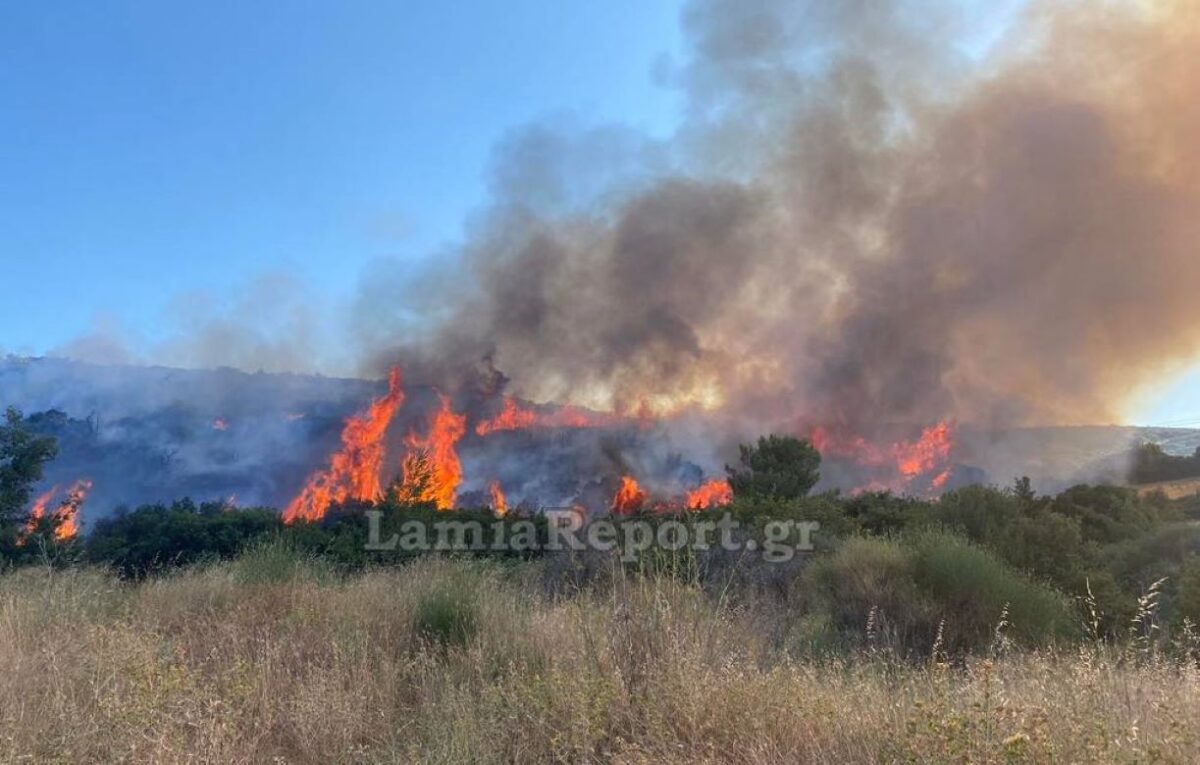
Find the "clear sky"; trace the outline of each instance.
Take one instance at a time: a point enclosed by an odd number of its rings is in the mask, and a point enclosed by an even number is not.
[[[0,4],[0,283],[0,352],[40,354],[61,346],[110,316],[141,331],[157,326],[171,298],[187,291],[232,291],[265,272],[284,272],[332,294],[351,292],[366,263],[381,257],[421,258],[457,236],[466,214],[483,201],[490,148],[511,129],[547,116],[568,116],[589,124],[617,121],[656,135],[670,132],[680,109],[679,98],[652,77],[658,63],[680,57],[679,0],[613,0],[559,3],[536,0],[289,2],[119,0]],[[1200,422],[1199,369],[1130,413],[1135,423]]]
[[[193,2],[67,0],[53,3],[11,2],[0,5],[0,280],[14,285],[0,302],[0,351],[42,354],[85,332],[96,317],[114,316],[140,330],[154,325],[172,295],[188,290],[230,290],[266,271],[287,271],[327,292],[349,291],[367,261],[384,256],[422,256],[458,234],[465,214],[483,200],[490,148],[508,130],[545,116],[564,116],[590,123],[619,121],[652,133],[668,133],[675,120],[679,100],[652,77],[662,56],[678,55],[678,2],[633,0],[551,3],[540,0],[390,0],[254,2],[219,0]]]

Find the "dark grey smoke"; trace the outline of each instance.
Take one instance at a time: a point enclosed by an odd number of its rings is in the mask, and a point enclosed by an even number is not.
[[[1200,352],[1200,256],[1200,144],[1198,3],[1032,3],[999,42],[986,47],[968,5],[869,1],[837,3],[697,0],[683,14],[692,56],[674,75],[689,97],[687,118],[673,144],[643,149],[655,162],[630,163],[632,140],[612,141],[612,172],[594,170],[607,157],[603,135],[577,143],[544,127],[506,144],[497,161],[496,198],[440,278],[392,284],[385,291],[437,301],[433,322],[373,349],[375,368],[401,359],[414,374],[447,384],[484,357],[511,378],[510,391],[536,400],[575,402],[609,410],[710,408],[748,432],[771,423],[826,422],[864,433],[893,422],[916,426],[947,418],[985,426],[1119,421],[1130,393]],[[381,280],[367,274],[375,296]]]

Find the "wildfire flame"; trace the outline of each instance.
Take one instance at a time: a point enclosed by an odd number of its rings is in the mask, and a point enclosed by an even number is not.
[[[619,418],[607,414],[587,412],[571,405],[566,405],[551,412],[545,413],[522,407],[511,397],[505,397],[501,411],[490,419],[477,423],[475,429],[477,435],[484,436],[497,432],[529,429],[534,428],[577,428],[600,427],[611,424]]]
[[[35,530],[45,516],[47,507],[59,490],[59,486],[54,486],[49,490],[36,498],[30,510],[28,520],[18,539],[18,544],[23,545],[25,541]]]
[[[212,429],[219,431],[224,431],[228,429],[228,423],[225,419],[221,418],[215,418],[212,423]]]
[[[410,451],[403,464],[403,482],[400,492],[401,497],[407,500],[433,502],[439,510],[453,509],[457,498],[457,490],[462,480],[462,467],[455,447],[466,431],[466,417],[453,411],[449,397],[442,395],[440,408],[433,416],[428,433],[424,438],[411,433],[406,440]]]
[[[732,489],[728,481],[720,479],[713,479],[704,483],[694,490],[688,492],[685,505],[689,509],[698,510],[730,504],[733,498]]]
[[[953,446],[954,424],[949,422],[943,422],[934,426],[926,428],[919,439],[913,443],[898,444],[893,447],[900,474],[909,480],[939,471],[932,481],[933,486],[940,488],[949,479],[952,469],[944,464],[949,460]]]
[[[491,501],[492,509],[495,515],[502,518],[506,516],[508,511],[507,500],[499,481],[492,481],[489,486],[489,490],[491,497]]]
[[[373,401],[365,412],[347,420],[341,436],[342,448],[331,457],[329,467],[314,473],[301,491],[286,508],[283,517],[284,523],[291,524],[298,520],[318,521],[323,518],[332,504],[353,499],[361,501],[375,501],[381,496],[380,473],[385,451],[384,438],[391,422],[404,400],[400,370],[394,367],[389,373],[389,388],[386,395]]]
[[[91,480],[81,479],[71,486],[66,496],[50,517],[56,522],[54,534],[56,540],[65,541],[75,538],[79,532],[78,518],[79,512],[93,485]],[[37,497],[31,507],[28,519],[17,540],[19,546],[24,544],[45,518],[50,503],[59,492],[59,486],[55,486]]]
[[[538,423],[539,417],[537,413],[531,410],[520,408],[516,401],[510,397],[505,397],[502,410],[492,419],[479,422],[475,429],[478,435],[485,436],[493,432],[524,429],[532,427]]]
[[[53,516],[58,523],[54,533],[57,540],[66,541],[75,538],[79,532],[78,518],[81,508],[93,486],[93,481],[84,479],[76,482],[68,491],[67,497],[60,505]]]
[[[922,478],[927,478],[930,488],[939,489],[945,486],[954,471],[950,462],[955,445],[956,422],[944,421],[925,428],[916,441],[899,441],[887,446],[871,443],[861,436],[850,435],[823,427],[814,428],[809,438],[815,448],[824,455],[849,459],[863,466],[885,470],[892,475],[883,478],[877,477],[856,491],[869,490],[902,490]]]
[[[627,515],[639,512],[645,505],[647,496],[635,479],[629,476],[622,476],[621,485],[613,499],[612,510],[615,514]]]

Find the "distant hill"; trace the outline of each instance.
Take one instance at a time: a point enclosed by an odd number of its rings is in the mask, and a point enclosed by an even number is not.
[[[283,374],[250,374],[231,369],[184,370],[159,367],[105,366],[60,359],[8,358],[0,361],[0,406],[15,406],[28,414],[36,428],[59,439],[60,456],[47,467],[46,485],[65,485],[85,476],[95,483],[88,509],[193,496],[197,501],[236,498],[237,502],[275,504],[285,501],[338,441],[342,421],[377,391],[376,382]]]

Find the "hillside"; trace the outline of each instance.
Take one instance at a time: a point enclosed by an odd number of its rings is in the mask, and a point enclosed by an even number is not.
[[[118,505],[171,500],[187,495],[199,500],[235,499],[238,503],[283,506],[337,445],[343,421],[383,389],[383,383],[307,375],[248,373],[231,369],[187,370],[158,367],[104,366],[61,359],[8,357],[0,362],[0,405],[22,408],[39,430],[59,438],[60,457],[49,465],[44,486],[64,485],[85,476],[95,483],[88,516],[102,516]],[[1056,491],[1080,481],[1124,481],[1129,447],[1143,441],[1158,441],[1168,453],[1191,454],[1200,443],[1200,430],[1121,427],[1058,427],[984,431],[966,424],[960,428],[957,461],[966,467],[956,473],[964,481],[1006,484],[1019,475],[1029,475],[1041,491]],[[632,459],[700,471],[679,456],[685,440],[668,424],[651,432],[633,428],[617,445],[612,436],[587,440],[525,436],[491,444],[467,443],[463,460],[500,462],[514,479],[530,480],[528,461],[515,459],[525,451],[535,450],[538,469],[564,481],[559,494],[598,476],[567,474],[615,470]],[[396,428],[402,434],[417,418],[421,407],[436,399],[431,389],[418,387],[408,392],[409,407]],[[706,458],[710,472],[736,455],[719,453]],[[62,414],[35,416],[52,409]],[[619,446],[623,456],[612,462]]]

